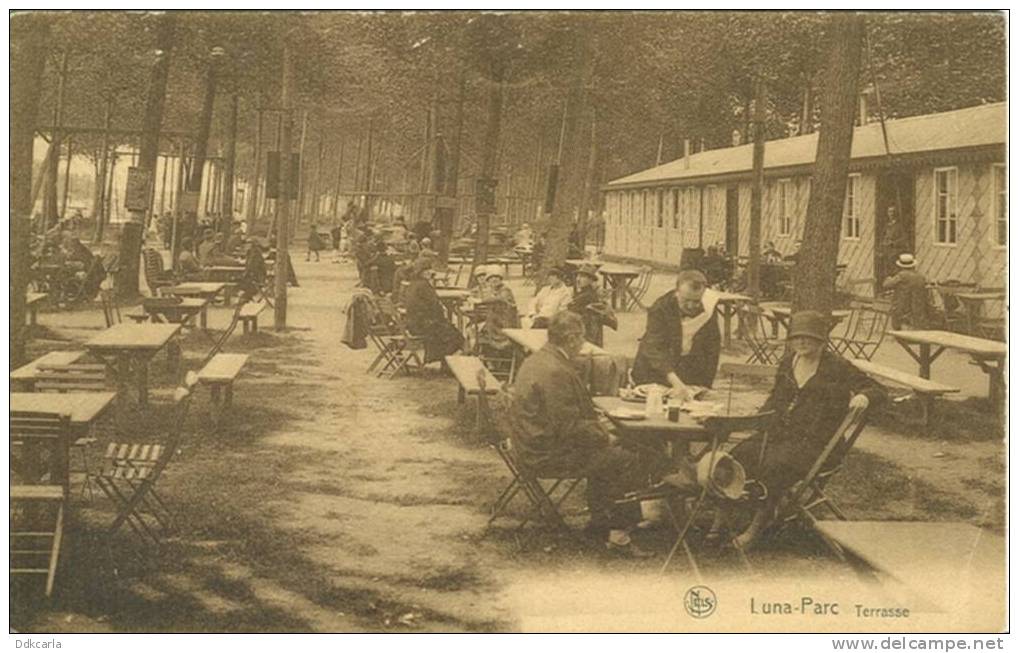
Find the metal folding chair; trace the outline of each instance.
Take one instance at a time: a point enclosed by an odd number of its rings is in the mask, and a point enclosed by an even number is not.
[[[408,332],[398,311],[392,303],[382,298],[370,296],[371,308],[371,318],[368,327],[368,337],[377,348],[378,354],[367,370],[385,378],[392,378],[402,372],[409,373],[424,366],[423,355],[424,344],[421,338],[412,335]]]

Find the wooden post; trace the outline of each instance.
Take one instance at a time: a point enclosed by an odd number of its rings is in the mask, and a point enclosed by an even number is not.
[[[764,109],[765,94],[763,81],[759,77],[756,82],[753,116],[754,132],[753,155],[753,182],[751,198],[751,209],[749,235],[749,262],[747,276],[749,294],[756,299],[760,296],[760,270],[762,211],[764,184],[764,158],[765,154]]]
[[[170,156],[163,156],[163,167],[161,179],[160,191],[159,214],[161,217],[164,212],[166,204],[165,199],[167,184],[168,171],[170,167]]]
[[[581,249],[585,252],[588,224],[588,218],[591,196],[595,188],[595,173],[597,158],[596,117],[593,107],[591,113],[591,122],[589,152],[582,193],[579,203],[579,237]],[[661,156],[661,142],[660,140],[659,159]]]
[[[280,331],[286,330],[287,308],[287,289],[289,265],[288,246],[290,222],[289,216],[290,202],[289,196],[290,188],[291,166],[289,162],[292,145],[292,126],[291,103],[293,76],[293,67],[290,35],[286,34],[284,44],[281,101],[282,108],[281,159],[279,180],[280,186],[277,203],[278,215],[276,237],[277,252],[276,261],[274,314],[274,329]]]
[[[458,195],[461,149],[464,119],[464,111],[466,91],[466,69],[461,65],[459,73],[457,106],[454,120],[455,126],[454,139],[451,150],[450,157],[449,172],[444,185],[443,193],[451,207],[441,209],[438,227],[442,235],[442,241],[439,252],[441,261],[445,266],[448,259],[448,251],[458,216],[457,211],[458,203],[456,199]]]
[[[482,182],[492,184],[490,191],[494,196],[497,190],[494,186],[496,182],[498,145],[500,136],[504,86],[505,62],[500,61],[493,63],[489,91],[487,124],[483,143],[481,172]],[[484,205],[476,192],[475,211],[477,218],[477,238],[475,243],[474,266],[487,262],[489,233],[493,207]]]

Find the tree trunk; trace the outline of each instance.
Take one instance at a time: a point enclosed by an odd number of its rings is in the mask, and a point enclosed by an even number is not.
[[[67,159],[65,168],[64,183],[61,205],[60,214],[61,218],[66,217],[66,213],[71,182],[71,167],[73,156],[73,140],[68,138],[67,147]]]
[[[477,229],[475,247],[474,266],[487,262],[490,224],[494,208],[494,200],[496,193],[496,170],[503,100],[503,83],[505,72],[505,63],[499,62],[493,66],[492,75],[489,81],[489,93],[487,125],[483,145],[481,174],[478,181],[480,185],[491,184],[487,191],[491,196],[491,206],[487,199],[482,198],[482,188],[475,189],[475,212],[477,219]]]
[[[333,222],[335,223],[339,220],[339,215],[341,192],[341,188],[345,148],[346,136],[344,132],[341,137],[337,166],[333,206]]]
[[[247,203],[245,209],[246,214],[247,232],[250,236],[254,234],[254,230],[259,193],[263,140],[263,109],[259,108],[257,112],[256,137],[254,156],[254,170],[249,185],[249,189]]]
[[[14,16],[11,20],[10,49],[10,137],[9,160],[11,216],[10,240],[9,362],[12,370],[25,363],[26,319],[26,295],[28,284],[32,197],[33,146],[36,120],[45,68],[45,57],[49,41],[49,22],[43,14]]]
[[[449,170],[442,190],[447,206],[436,209],[437,226],[442,235],[439,252],[440,260],[443,266],[447,264],[449,253],[449,247],[452,240],[457,213],[456,209],[458,192],[462,137],[464,118],[464,108],[466,92],[466,69],[462,66],[459,74],[457,107],[454,121],[455,125],[454,140],[451,148]]]
[[[288,253],[291,173],[292,125],[291,98],[292,94],[293,72],[292,51],[288,35],[284,45],[281,93],[282,119],[280,145],[280,166],[278,198],[276,204],[278,212],[276,238],[277,254],[276,259],[274,317],[274,327],[276,331],[286,330],[287,310],[287,284],[289,280],[289,258]]]
[[[237,94],[232,94],[226,130],[227,134],[222,193],[220,231],[225,237],[229,237],[233,227],[234,205],[234,193],[235,179],[238,100]]]
[[[202,190],[208,148],[208,144],[213,114],[218,77],[217,62],[211,60],[207,74],[205,91],[201,113],[199,118],[198,131],[186,186],[186,196],[194,197],[194,210],[188,209],[185,216],[185,222],[193,230],[197,224],[198,198]],[[207,193],[211,192],[212,188],[210,183]],[[189,204],[193,201],[188,199]]]
[[[52,155],[48,160],[46,184],[44,196],[42,229],[43,233],[59,221],[60,217],[58,209],[58,195],[57,191],[62,143],[62,134],[63,106],[69,57],[66,51],[62,54],[56,102],[53,113],[53,128],[51,146]]]
[[[141,142],[137,166],[149,176],[149,184],[153,183],[158,154],[171,51],[175,40],[176,13],[168,12],[159,17],[159,23],[156,47],[163,53],[153,66],[148,87],[145,112],[143,118]],[[124,225],[121,235],[119,255],[120,268],[116,281],[117,295],[122,298],[133,298],[139,294],[139,266],[143,237],[143,227],[147,211],[132,213],[130,221]]]
[[[585,172],[582,122],[581,118],[587,103],[587,93],[593,73],[590,38],[583,31],[578,36],[578,48],[581,64],[577,67],[567,98],[561,135],[563,157],[559,163],[556,194],[551,213],[551,222],[540,276],[544,277],[551,268],[561,266],[567,257],[573,214],[582,191]]]
[[[595,188],[595,172],[598,158],[596,131],[596,118],[595,113],[592,109],[590,119],[590,135],[589,152],[582,193],[579,205],[579,240],[582,248],[586,247],[588,226],[588,216],[591,198]]]
[[[751,209],[749,231],[749,263],[747,271],[747,289],[750,295],[756,299],[760,293],[760,270],[762,211],[764,187],[764,161],[765,149],[764,116],[765,93],[763,80],[758,79],[755,83],[755,96],[753,117],[754,131],[753,156],[753,182],[751,198]]]
[[[861,14],[834,14],[829,29],[830,50],[820,107],[823,114],[802,245],[799,251],[794,277],[793,308],[819,310],[826,313],[833,309],[838,250],[860,77],[864,19]]]

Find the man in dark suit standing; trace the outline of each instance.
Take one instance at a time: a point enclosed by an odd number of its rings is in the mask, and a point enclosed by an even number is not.
[[[641,339],[632,371],[633,380],[638,384],[655,383],[672,387],[669,394],[682,400],[691,398],[690,385],[711,387],[717,371],[721,344],[720,330],[716,313],[717,295],[707,287],[707,280],[702,272],[695,270],[684,270],[678,274],[675,290],[660,297],[649,309],[645,334]]]

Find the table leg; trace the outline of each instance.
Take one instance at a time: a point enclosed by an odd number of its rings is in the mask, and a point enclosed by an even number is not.
[[[928,343],[920,343],[919,348],[919,360],[918,358],[920,376],[925,379],[930,379],[931,369],[931,345]]]
[[[148,402],[148,360],[143,358],[139,358],[135,360],[136,365],[136,369],[138,389],[138,400],[140,406],[147,406]]]
[[[734,313],[730,311],[730,307],[723,304],[719,304],[719,308],[723,318],[723,346],[728,349],[731,345],[731,321]]]
[[[29,326],[33,327],[37,325],[37,309],[34,305],[29,308]]]

